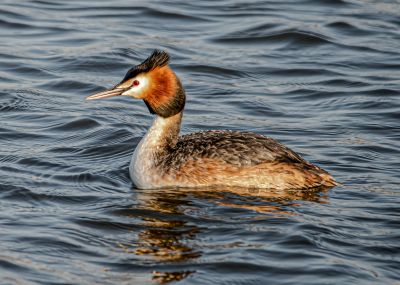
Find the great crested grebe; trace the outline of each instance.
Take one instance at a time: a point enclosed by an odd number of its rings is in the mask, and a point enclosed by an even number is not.
[[[308,162],[293,151],[271,138],[250,132],[228,131],[207,131],[179,136],[183,111],[186,97],[184,89],[179,79],[169,66],[169,55],[163,51],[155,50],[145,61],[129,70],[121,82],[111,89],[92,95],[85,99],[91,100],[123,95],[143,100],[151,113],[156,115],[152,125],[134,151],[129,168],[131,179],[138,188],[189,187],[216,186],[220,185],[231,186],[265,188],[284,190],[309,188],[323,186],[331,187],[337,185],[332,176],[322,169]]]

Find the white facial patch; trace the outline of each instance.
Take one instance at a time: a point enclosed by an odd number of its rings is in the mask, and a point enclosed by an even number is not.
[[[132,83],[131,87],[126,91],[121,94],[121,95],[126,96],[131,96],[135,98],[141,99],[142,97],[141,95],[144,89],[145,90],[147,88],[149,81],[149,80],[146,76],[142,75],[138,75],[131,81]],[[135,82],[136,79],[139,83],[138,85],[134,85],[133,82]]]

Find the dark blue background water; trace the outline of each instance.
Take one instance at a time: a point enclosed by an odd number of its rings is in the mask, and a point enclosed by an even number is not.
[[[0,3],[0,284],[147,284],[175,282],[181,284],[397,284],[400,277],[400,173],[400,2],[371,0],[221,1],[18,1],[5,0]],[[301,192],[236,192],[229,188],[210,191],[158,190],[136,190],[128,176],[128,165],[133,150],[153,119],[143,103],[125,97],[86,103],[84,97],[120,82],[127,69],[145,59],[155,47],[171,53],[172,66],[184,83],[188,96],[183,132],[217,129],[249,130],[276,138],[333,174],[344,186],[327,191]]]

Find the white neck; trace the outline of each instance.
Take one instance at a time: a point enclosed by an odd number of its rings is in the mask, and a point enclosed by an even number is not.
[[[152,173],[157,164],[157,159],[164,154],[169,147],[173,147],[176,143],[178,139],[182,116],[182,112],[167,118],[156,116],[150,128],[137,146],[133,154],[129,168],[131,177],[133,181],[138,188],[151,188],[156,187],[154,181],[158,179],[153,175],[162,175],[156,171]]]

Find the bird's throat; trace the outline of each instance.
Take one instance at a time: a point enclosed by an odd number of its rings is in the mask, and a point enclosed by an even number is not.
[[[163,149],[173,147],[176,143],[178,139],[181,125],[182,117],[182,111],[177,114],[166,118],[157,115],[148,131],[141,141],[138,146],[144,147],[150,149],[154,151],[162,151]]]

